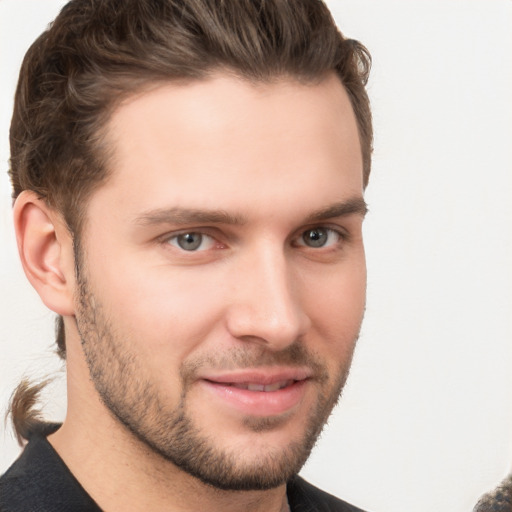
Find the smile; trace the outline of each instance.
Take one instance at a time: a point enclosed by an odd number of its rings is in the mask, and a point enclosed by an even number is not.
[[[280,415],[292,411],[302,403],[309,387],[312,375],[310,371],[298,369],[261,369],[257,370],[244,370],[227,374],[205,376],[199,381],[201,387],[215,406],[226,411],[230,411],[235,414],[265,417]]]

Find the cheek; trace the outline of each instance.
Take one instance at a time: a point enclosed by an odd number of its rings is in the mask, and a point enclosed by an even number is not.
[[[104,272],[101,279],[96,278],[97,282],[101,282],[99,299],[104,304],[109,316],[117,329],[135,344],[139,350],[147,353],[145,357],[167,360],[183,360],[213,329],[221,314],[217,291],[220,284],[216,282],[215,275],[199,275],[190,270],[161,266],[153,268],[141,265],[120,278],[120,270],[127,267],[122,260],[118,260],[116,267]]]
[[[358,264],[351,265],[349,269],[333,269],[325,275],[317,276],[308,283],[306,294],[309,314],[313,328],[316,333],[327,348],[337,353],[345,347],[347,351],[352,349],[358,335],[364,313],[366,300],[366,270],[363,258]]]

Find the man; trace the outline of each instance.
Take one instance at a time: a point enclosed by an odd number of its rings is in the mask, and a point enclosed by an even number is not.
[[[19,251],[25,273],[45,304],[59,315],[57,343],[68,368],[68,411],[63,425],[45,425],[32,406],[38,390],[23,384],[14,395],[11,414],[19,437],[30,441],[21,456],[0,480],[0,510],[13,511],[101,510],[238,511],[360,510],[309,485],[297,476],[343,388],[362,320],[365,302],[366,271],[361,229],[366,209],[363,196],[370,172],[372,125],[365,88],[370,58],[363,46],[340,35],[326,7],[317,0],[157,0],[72,0],[30,49],[22,66],[11,128],[11,177],[15,196],[14,215]]]

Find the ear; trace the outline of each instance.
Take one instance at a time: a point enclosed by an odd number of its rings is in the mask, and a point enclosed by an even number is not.
[[[74,267],[74,260],[72,236],[61,214],[50,207],[32,191],[24,191],[17,198],[13,210],[15,230],[20,259],[26,276],[39,295],[46,306],[53,311],[63,316],[74,315],[74,290],[75,286]]]

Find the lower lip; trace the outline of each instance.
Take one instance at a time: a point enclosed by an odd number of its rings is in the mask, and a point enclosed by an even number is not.
[[[307,380],[298,381],[287,387],[274,391],[251,391],[220,383],[204,380],[200,382],[206,387],[206,389],[218,397],[229,406],[244,414],[256,416],[275,416],[288,412],[298,405],[302,400],[305,393]]]

